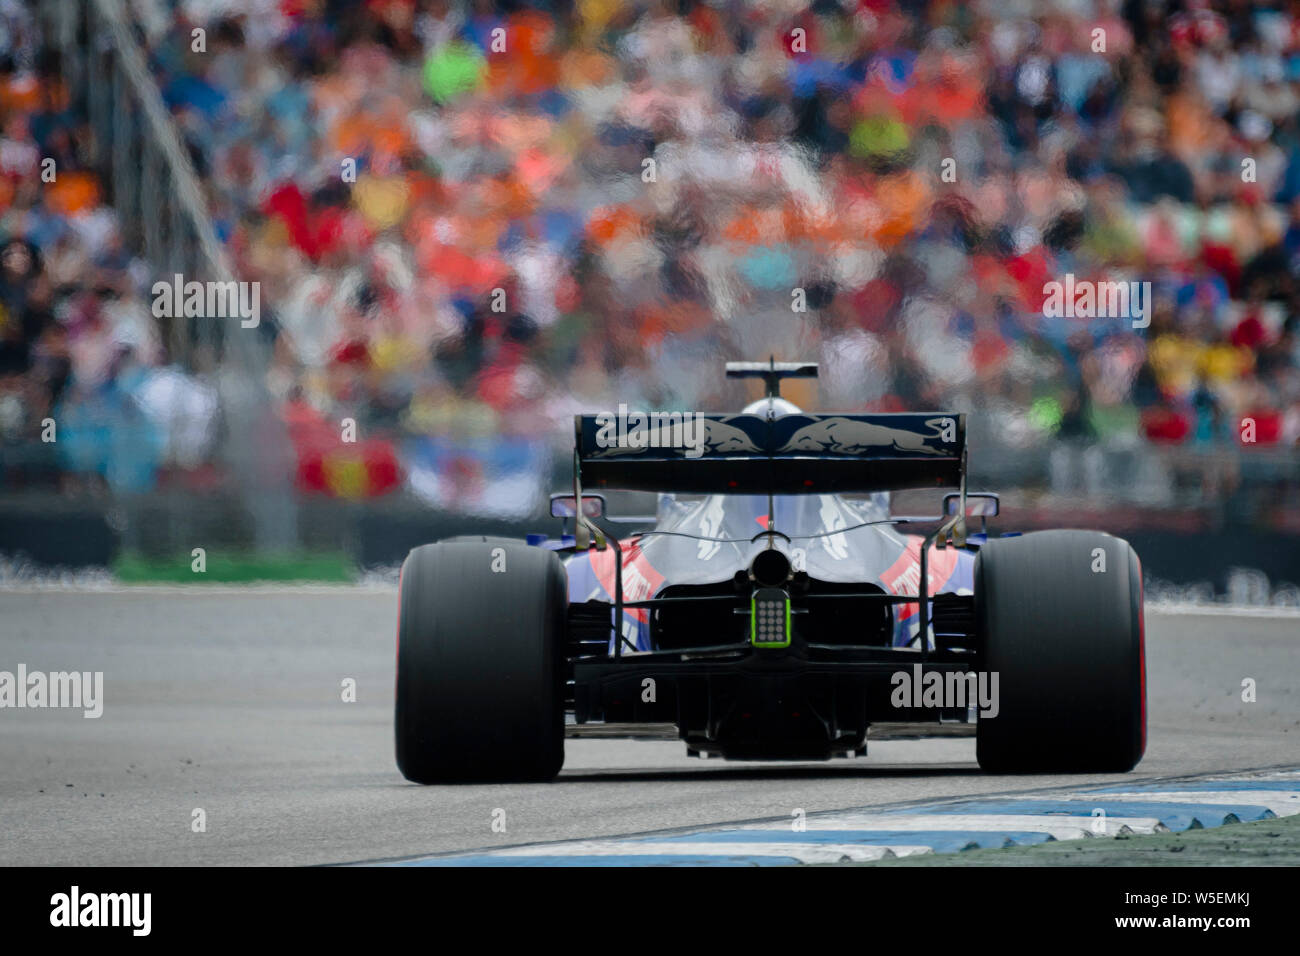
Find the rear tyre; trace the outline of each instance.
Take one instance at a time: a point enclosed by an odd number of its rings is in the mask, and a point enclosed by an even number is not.
[[[423,784],[484,781],[515,782],[551,780],[563,764],[564,682],[563,633],[567,599],[566,574],[558,557],[551,551],[507,540],[461,540],[424,545],[409,552],[400,577],[395,724],[397,765],[407,779]]]
[[[977,720],[977,758],[982,769],[992,772],[1124,772],[1133,768],[1144,754],[1146,738],[1143,607],[1140,561],[1125,540],[1094,531],[1056,530],[991,540],[980,550],[975,567],[975,602],[977,626],[983,647],[981,670],[998,674],[998,714]]]

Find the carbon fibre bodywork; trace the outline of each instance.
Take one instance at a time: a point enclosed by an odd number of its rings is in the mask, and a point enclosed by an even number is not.
[[[931,487],[955,489],[964,502],[965,422],[963,415],[939,412],[892,415],[804,413],[775,395],[775,382],[790,371],[771,365],[768,397],[735,415],[677,415],[627,412],[580,416],[575,421],[574,516],[585,486],[660,491],[654,528],[624,538],[599,541],[601,529],[586,517],[574,518],[597,542],[560,548],[568,581],[571,728],[674,724],[691,753],[746,759],[814,759],[863,751],[871,722],[967,720],[969,715],[897,704],[890,695],[890,678],[916,661],[937,672],[967,670],[975,656],[972,585],[975,554],[958,519],[930,518],[944,527],[927,535],[909,534],[889,512],[889,489]]]
[[[751,540],[767,528],[769,505],[766,495],[708,495],[689,500],[661,494],[656,531],[623,540],[623,588],[625,602],[640,602],[676,591],[732,584],[737,572],[748,568],[757,552],[768,547],[767,539]],[[868,524],[889,519],[886,494],[856,499],[827,495],[773,497],[773,525],[789,539],[777,538],[773,545],[787,553],[795,572],[804,571],[812,583],[854,586],[894,595],[916,594],[919,583],[922,536],[907,533],[887,524]],[[615,555],[608,550],[573,554],[566,561],[570,603],[614,600]],[[969,595],[973,584],[974,550],[931,546],[928,561],[929,593]],[[651,608],[630,608],[624,619],[625,650],[661,651],[661,629],[652,627]],[[919,615],[916,602],[892,606],[889,646],[904,647],[915,642]],[[854,621],[845,614],[836,625],[840,635],[818,635],[854,643],[879,643],[876,634],[853,635]],[[744,640],[745,622],[736,621],[733,640]]]

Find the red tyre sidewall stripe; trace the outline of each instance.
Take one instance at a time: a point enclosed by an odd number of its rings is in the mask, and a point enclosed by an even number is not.
[[[1138,565],[1139,591],[1139,646],[1141,677],[1141,750],[1145,752],[1147,741],[1147,700],[1145,654],[1145,626],[1144,585],[1140,559]]]
[[[400,645],[401,619],[403,598],[402,589],[402,580],[406,561],[405,560],[399,570],[398,609],[395,648],[395,681],[394,688],[396,697],[398,685],[398,677],[400,670]]]
[[[1139,629],[1140,703],[1140,726],[1141,732],[1139,753],[1144,754],[1147,742],[1147,706],[1145,652],[1145,628],[1144,583],[1141,562],[1135,551],[1132,551],[1133,559],[1137,566],[1138,590],[1138,600],[1137,605]]]

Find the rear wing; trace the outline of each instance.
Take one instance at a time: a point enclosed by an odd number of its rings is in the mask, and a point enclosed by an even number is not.
[[[575,416],[577,483],[580,487],[692,493],[804,494],[877,491],[932,487],[962,487],[965,458],[965,415],[945,412],[886,414],[796,414],[773,418],[751,414],[712,414],[629,412],[621,405],[618,412]]]

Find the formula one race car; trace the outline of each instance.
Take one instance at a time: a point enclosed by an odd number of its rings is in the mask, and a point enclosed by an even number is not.
[[[782,378],[816,376],[816,365],[772,362],[727,365],[727,376],[764,378],[767,396],[734,415],[615,411],[577,417],[573,491],[552,497],[551,514],[565,520],[560,539],[530,534],[528,543],[481,536],[454,538],[411,550],[401,570],[395,718],[398,767],[416,783],[548,780],[560,772],[566,736],[679,736],[691,754],[741,759],[816,759],[865,753],[869,734],[975,734],[979,766],[991,772],[1127,772],[1142,758],[1146,739],[1142,579],[1139,560],[1127,541],[1092,530],[1055,530],[997,537],[967,531],[967,518],[996,516],[998,498],[966,491],[965,417],[957,413],[807,414],[778,395]],[[623,541],[600,526],[606,500],[589,489],[660,491],[657,519]],[[892,516],[887,491],[950,487],[938,517]],[[929,524],[928,534],[907,534],[902,528]]]

